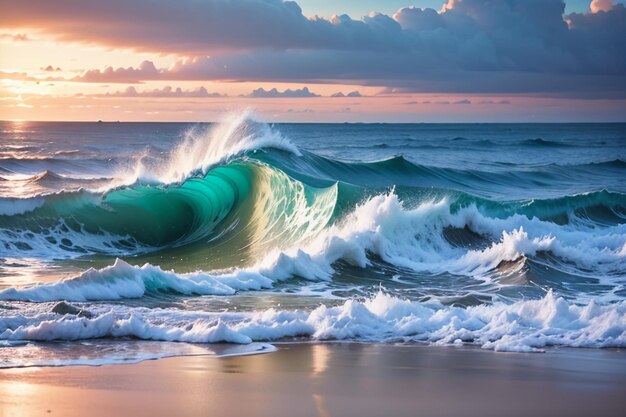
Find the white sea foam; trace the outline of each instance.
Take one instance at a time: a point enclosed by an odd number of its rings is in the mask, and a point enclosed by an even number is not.
[[[63,220],[56,225],[42,230],[36,233],[26,229],[14,229],[0,228],[0,244],[3,250],[2,255],[8,257],[21,258],[27,255],[28,257],[48,260],[53,259],[69,259],[93,253],[105,253],[109,255],[127,255],[146,251],[147,248],[128,235],[121,236],[102,231],[98,233],[89,233],[81,227],[77,230],[69,227]]]
[[[436,202],[425,202],[413,209],[406,209],[394,192],[374,197],[358,207],[340,223],[326,229],[314,239],[300,244],[292,249],[268,255],[257,267],[259,272],[271,278],[274,274],[281,279],[292,273],[310,279],[331,279],[333,272],[332,264],[340,259],[363,268],[369,264],[368,254],[375,254],[391,264],[420,272],[441,273],[446,272],[489,280],[489,272],[504,262],[536,255],[540,252],[550,252],[562,261],[562,268],[581,274],[586,270],[593,270],[595,278],[607,277],[622,281],[626,270],[626,225],[618,225],[610,228],[581,230],[575,226],[561,225],[519,215],[503,219],[486,217],[474,205],[452,213],[446,199]],[[482,249],[469,249],[452,245],[444,236],[444,228],[449,227],[465,228],[497,240],[489,247]]]
[[[117,300],[127,298],[140,298],[148,292],[155,293],[162,291],[175,292],[183,294],[210,295],[232,295],[236,290],[207,274],[200,274],[178,275],[172,272],[164,271],[158,267],[147,264],[142,267],[132,266],[119,259],[112,265],[99,270],[90,269],[74,278],[66,279],[51,283],[41,284],[26,288],[10,288],[0,292],[0,299],[9,300],[19,300],[40,302],[58,300],[82,301],[93,300]],[[251,287],[260,288],[259,284],[252,280]],[[240,286],[245,287],[246,281],[243,277]]]
[[[272,309],[250,313],[222,312],[213,313],[167,309],[132,308],[121,306],[92,306],[99,315],[94,318],[67,316],[61,317],[48,313],[31,316],[14,316],[0,321],[0,339],[12,341],[28,340],[37,341],[87,339],[109,337],[132,337],[148,340],[174,341],[200,343],[230,342],[247,344],[253,341],[269,341],[302,336],[312,340],[347,340],[388,342],[407,341],[418,341],[442,344],[472,343],[498,351],[538,351],[548,346],[591,347],[626,347],[626,302],[607,305],[590,304],[585,306],[571,304],[549,292],[542,299],[521,301],[511,304],[498,303],[464,308],[446,306],[436,303],[421,303],[400,299],[380,292],[373,297],[362,301],[350,300],[337,307],[320,306],[312,311],[301,311]]]
[[[224,357],[267,353],[275,351],[275,347],[266,343],[236,344],[196,344],[134,340],[94,339],[72,343],[39,344],[25,341],[0,341],[0,368],[55,366],[98,366],[114,364],[131,364],[149,360],[178,356],[195,356]]]

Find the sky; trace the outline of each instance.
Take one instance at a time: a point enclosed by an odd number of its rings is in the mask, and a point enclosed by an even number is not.
[[[228,112],[250,107],[264,120],[291,122],[579,122],[626,121],[626,8],[622,0],[297,0],[70,0],[24,0],[4,3],[0,17],[0,120],[215,121]]]

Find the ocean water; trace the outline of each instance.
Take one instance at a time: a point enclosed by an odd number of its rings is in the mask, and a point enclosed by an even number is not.
[[[541,351],[554,346],[598,348],[626,347],[626,124],[266,124],[245,113],[232,113],[216,124],[152,123],[70,123],[0,122],[0,367],[116,363],[183,354],[237,354],[272,350],[271,342],[334,340],[472,345],[499,351]]]

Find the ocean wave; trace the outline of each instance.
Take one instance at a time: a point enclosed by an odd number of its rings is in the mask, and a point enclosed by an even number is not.
[[[607,189],[593,192],[564,196],[563,197],[509,202],[495,202],[485,199],[475,198],[468,195],[460,195],[454,204],[455,207],[462,207],[474,204],[484,213],[491,216],[502,218],[519,215],[565,225],[574,223],[580,224],[586,221],[596,226],[621,224],[626,217],[626,194],[610,192]]]
[[[0,299],[7,300],[16,300],[40,302],[59,300],[82,301],[93,301],[116,300],[141,297],[147,294],[157,294],[162,292],[192,295],[233,295],[237,289],[258,289],[269,284],[267,279],[257,281],[249,276],[237,282],[237,278],[223,279],[233,286],[220,282],[217,278],[202,273],[183,275],[178,275],[173,272],[164,271],[157,266],[147,265],[140,267],[134,267],[119,259],[113,265],[99,270],[90,269],[76,277],[59,281],[54,283],[42,284],[27,288],[20,289],[12,288],[0,291]]]
[[[465,169],[426,165],[399,155],[377,161],[365,162],[349,162],[331,159],[306,151],[301,151],[301,156],[259,151],[254,157],[284,171],[294,178],[304,181],[337,181],[362,187],[401,186],[428,188],[436,188],[459,191],[489,199],[506,200],[512,187],[520,195],[526,194],[535,199],[565,197],[562,186],[558,187],[550,184],[568,184],[572,182],[580,182],[580,171],[588,173],[588,178],[613,176],[625,167],[618,160],[570,165],[551,164],[534,166],[519,165],[516,170],[508,166],[506,170],[493,167],[487,170]],[[576,194],[586,193],[589,188],[598,190],[608,187],[612,193],[625,192],[620,182],[591,181]],[[568,191],[572,192],[572,187],[568,187]]]
[[[394,266],[431,274],[447,273],[467,276],[484,281],[493,280],[502,264],[547,253],[554,257],[550,267],[575,275],[592,277],[596,281],[611,288],[623,284],[626,254],[626,224],[603,228],[576,225],[564,226],[520,215],[499,219],[484,216],[474,205],[454,210],[447,200],[425,202],[408,209],[393,192],[372,197],[334,225],[325,227],[332,212],[327,193],[319,208],[304,204],[302,211],[294,211],[300,223],[284,216],[284,210],[277,218],[287,219],[287,225],[280,224],[278,230],[266,224],[257,225],[254,230],[261,236],[244,243],[247,248],[256,240],[266,243],[277,239],[280,243],[263,247],[254,266],[233,269],[225,273],[199,273],[190,282],[188,276],[163,273],[157,266],[131,267],[119,261],[112,267],[87,273],[72,279],[28,288],[12,288],[0,292],[0,299],[39,301],[64,300],[92,300],[142,297],[147,291],[163,290],[189,294],[230,294],[238,290],[269,288],[276,282],[295,277],[313,280],[331,280],[335,271],[333,267],[339,260],[364,269],[371,264],[370,257],[374,255]],[[489,243],[477,248],[455,244],[445,234],[450,227],[460,230],[466,229],[487,238]],[[292,239],[284,239],[287,234],[292,234]],[[249,229],[243,234],[250,235]]]
[[[136,185],[99,193],[85,191],[67,192],[26,199],[0,199],[0,242],[6,249],[23,255],[25,249],[38,247],[28,255],[69,257],[83,253],[120,254],[119,245],[106,245],[104,241],[132,241],[138,243],[135,248],[142,251],[183,246],[202,239],[213,240],[226,230],[239,224],[238,234],[245,235],[244,246],[257,248],[272,243],[273,247],[283,247],[318,232],[326,226],[334,212],[338,189],[336,185],[323,188],[310,187],[291,179],[280,171],[256,162],[235,162],[214,168],[201,178],[190,178],[182,183],[169,186]],[[61,241],[70,242],[82,241],[81,245],[71,244],[60,245]],[[128,255],[134,252],[126,245]]]
[[[614,168],[618,168],[622,169],[626,168],[626,161],[622,159],[614,159],[609,161],[593,162],[589,164],[593,166],[607,167]]]
[[[24,199],[20,198],[0,198],[0,216],[11,216],[24,214],[32,211],[44,205],[45,199],[42,197],[35,197],[33,198],[28,198]]]
[[[546,147],[568,147],[572,146],[571,144],[557,141],[553,140],[549,140],[541,138],[536,138],[534,139],[529,139],[519,142],[523,145],[529,146]]]
[[[475,196],[460,189],[477,190],[499,184],[534,187],[545,172],[510,172],[500,173],[431,167],[414,163],[401,156],[370,162],[348,163],[301,151],[269,125],[256,122],[244,112],[206,130],[188,132],[186,141],[157,164],[136,157],[122,184],[102,191],[63,191],[22,199],[0,198],[0,247],[6,257],[54,259],[75,258],[94,254],[116,257],[156,254],[197,259],[185,271],[195,269],[235,291],[271,287],[274,283],[294,276],[314,280],[332,280],[338,262],[362,268],[370,266],[373,259],[420,274],[448,274],[471,277],[481,281],[497,281],[502,264],[513,263],[521,270],[527,259],[556,271],[588,279],[616,292],[626,271],[623,265],[626,254],[626,194],[605,190],[532,200],[504,201]],[[135,292],[126,291],[128,269],[116,264],[119,277],[111,280],[115,289],[103,299],[138,297],[151,293],[150,267],[134,272]],[[67,281],[31,290],[6,290],[2,295],[38,301],[61,299]],[[74,300],[99,300],[93,280],[79,274],[72,282]],[[42,171],[25,181],[35,184],[68,180],[56,171]],[[187,277],[176,275],[182,282],[164,278],[163,291],[196,294],[179,286]],[[242,276],[255,276],[251,285],[228,281],[233,275]],[[220,293],[207,287],[197,295]],[[230,268],[226,278],[217,269]]]
[[[35,175],[24,180],[33,183],[48,183],[50,182],[57,183],[64,180],[63,176],[53,171],[46,170],[41,173]]]
[[[64,174],[63,175],[50,170],[43,170],[45,171],[20,179],[13,179],[13,181],[22,181],[49,187],[56,186],[63,188],[69,185],[75,186],[78,184],[82,184],[87,185],[95,183],[108,182],[113,180],[113,178],[109,177],[79,176],[75,176]]]
[[[120,306],[94,306],[95,317],[60,316],[51,313],[0,317],[0,340],[21,341],[79,340],[111,337],[116,338],[130,337],[148,340],[206,343],[223,342],[245,344],[257,341],[300,339],[323,340],[350,340],[374,342],[418,341],[439,344],[458,344],[469,343],[497,351],[534,352],[550,346],[585,347],[626,347],[626,302],[600,306],[593,302],[585,306],[571,304],[549,292],[541,299],[520,301],[510,304],[500,303],[463,308],[404,300],[381,292],[363,301],[352,299],[337,307],[320,306],[311,311],[272,309],[246,313],[230,312],[203,312],[162,309],[131,308]]]

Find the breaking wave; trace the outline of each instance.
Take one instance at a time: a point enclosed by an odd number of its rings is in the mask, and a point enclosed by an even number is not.
[[[626,306],[625,302],[604,306],[591,303],[585,306],[573,305],[549,292],[541,299],[516,302],[512,304],[498,303],[465,308],[444,306],[437,303],[421,303],[398,298],[380,292],[364,300],[349,300],[336,307],[320,306],[310,311],[271,309],[249,313],[184,311],[172,309],[131,309],[121,306],[96,307],[97,313],[94,317],[73,317],[47,313],[30,316],[17,315],[9,318],[0,318],[0,339],[8,342],[94,339],[110,337],[121,338],[128,337],[149,340],[201,343],[217,343],[222,342],[246,344],[256,341],[274,341],[299,339],[324,340],[356,340],[374,342],[398,342],[417,341],[441,344],[476,344],[488,350],[524,352],[537,351],[550,346],[593,347],[626,347]]]
[[[531,351],[554,345],[590,347],[626,347],[626,194],[608,189],[516,200],[492,197],[494,187],[511,187],[531,193],[548,176],[556,184],[582,170],[623,173],[624,160],[570,167],[555,165],[536,170],[486,172],[417,165],[399,155],[382,161],[347,163],[300,150],[274,128],[240,113],[216,126],[189,131],[180,145],[164,157],[147,152],[90,177],[66,174],[79,160],[36,159],[19,180],[14,172],[28,160],[5,159],[0,174],[24,184],[26,197],[0,197],[0,248],[3,258],[106,260],[107,267],[89,269],[62,280],[0,290],[0,301],[26,303],[17,310],[0,311],[0,341],[69,340],[114,337],[197,343],[270,341],[291,338],[384,341],[408,340],[450,344],[473,343],[494,350]],[[212,312],[177,309],[152,309],[104,302],[167,296],[233,297],[245,291],[271,289],[286,281],[355,284],[368,273],[376,284],[408,283],[407,292],[427,282],[463,279],[465,294],[476,295],[479,303],[446,302],[442,296],[403,299],[401,291],[380,292],[368,299],[351,292],[343,304],[304,309],[272,309],[253,312]],[[46,303],[64,300],[86,304],[92,317],[53,314]],[[510,284],[538,287],[539,299],[521,300],[504,290]],[[526,145],[548,147],[563,146],[537,138]],[[184,260],[172,270],[159,261],[172,258]]]

